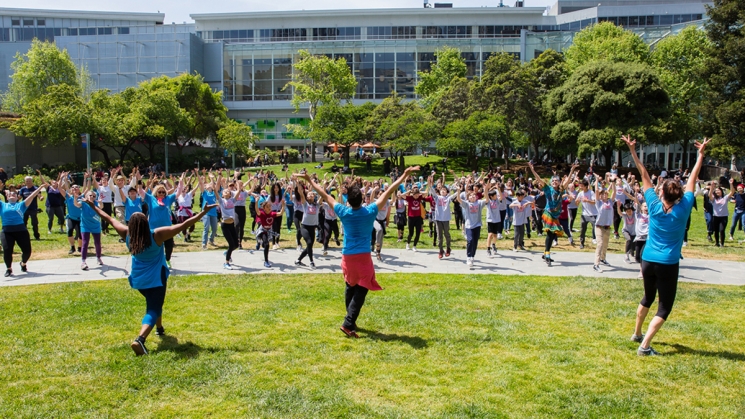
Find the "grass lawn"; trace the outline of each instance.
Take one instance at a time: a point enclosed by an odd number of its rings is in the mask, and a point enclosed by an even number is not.
[[[361,339],[349,340],[338,329],[343,313],[343,284],[339,275],[253,276],[174,277],[170,282],[164,317],[168,337],[149,339],[150,356],[136,358],[129,347],[144,310],[144,299],[123,280],[0,288],[0,361],[0,417],[195,417],[340,418],[485,417],[673,417],[732,418],[745,416],[745,350],[745,333],[741,327],[743,288],[680,283],[677,305],[654,345],[664,356],[643,359],[635,355],[636,345],[628,340],[633,328],[636,305],[642,294],[641,282],[629,280],[491,276],[379,275],[384,291],[370,294],[359,321]]]

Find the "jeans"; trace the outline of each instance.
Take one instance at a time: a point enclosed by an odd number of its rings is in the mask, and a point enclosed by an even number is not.
[[[478,245],[478,241],[480,237],[481,226],[480,226],[469,229],[466,229],[467,251],[467,257],[475,257],[476,252]]]
[[[206,246],[208,237],[210,242],[214,242],[215,236],[216,236],[218,223],[217,216],[206,215],[203,217],[204,229],[202,239],[202,246]],[[211,235],[209,234],[211,230]]]
[[[294,206],[286,206],[285,208],[285,212],[287,227],[288,230],[291,230],[292,224],[293,224]]]
[[[730,236],[733,236],[738,224],[740,229],[745,229],[745,212],[734,212],[733,216],[732,217],[732,222],[730,230]]]
[[[709,236],[711,236],[713,232],[712,226],[711,224],[712,218],[712,214],[709,212],[704,211],[704,215],[705,221],[707,228],[707,232]]]
[[[357,330],[356,321],[364,304],[368,289],[359,285],[351,286],[347,283],[345,283],[346,288],[345,291],[345,302],[347,313],[344,320],[343,326],[348,329],[353,330]]]
[[[585,236],[587,229],[587,225],[591,223],[592,229],[592,239],[596,239],[595,227],[595,223],[597,218],[596,216],[588,216],[582,215],[581,218],[580,242],[583,246],[585,242]]]

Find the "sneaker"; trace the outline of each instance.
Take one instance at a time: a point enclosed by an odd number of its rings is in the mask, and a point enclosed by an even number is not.
[[[513,252],[515,252],[519,249],[517,247],[513,247]]]
[[[255,249],[257,252],[260,248],[261,247],[261,243],[257,242],[255,248]]]
[[[568,240],[570,245],[573,246],[574,246],[574,241],[572,237],[569,237]]]
[[[597,240],[595,239],[593,239],[592,242],[593,245],[596,245],[597,244]]]
[[[81,269],[85,271],[87,271],[89,269],[87,264],[84,262],[82,262],[81,265]]]
[[[349,337],[355,338],[359,338],[358,334],[353,330],[345,328],[347,327],[341,326],[340,329],[343,333]]]
[[[445,255],[446,257],[450,257],[451,251],[452,250],[448,247],[446,250]]]
[[[620,239],[620,237],[618,233],[614,233],[614,237],[616,240]]]
[[[443,258],[444,253],[441,249],[438,254],[438,258],[441,259]]]
[[[474,258],[468,258],[467,261],[467,265],[469,268],[470,269],[474,269]]]
[[[413,246],[412,249],[413,252],[417,252],[417,250],[416,246]]]
[[[603,271],[600,267],[599,265],[593,265],[593,270],[595,270],[597,272],[603,272]]]
[[[52,230],[50,229],[49,228],[48,233],[49,235],[53,234]]]
[[[324,257],[325,256],[328,256],[328,252],[327,249],[324,249],[322,253]]]
[[[280,249],[280,245],[277,243],[275,243],[272,249],[274,250],[278,250]]]
[[[202,245],[202,250],[207,250],[207,246],[206,245]]]
[[[223,268],[228,270],[232,270],[232,265],[231,267],[230,263],[226,262],[224,263],[223,264]]]
[[[407,242],[406,247],[407,252],[409,249],[410,251],[410,246]]]
[[[553,246],[558,246],[558,241],[556,240],[553,241]]]
[[[497,237],[499,240],[502,240],[503,238],[502,234],[498,234]]]
[[[302,247],[301,245],[298,245],[296,250],[300,253],[302,253],[303,248]]]
[[[10,277],[12,275],[12,271],[11,269],[7,269],[4,275],[6,277]]]
[[[159,336],[163,336],[165,335],[165,331],[164,327],[156,327],[156,335]]]
[[[627,253],[624,259],[624,261],[628,264],[632,263],[631,262],[630,258],[628,254]]]
[[[142,339],[138,337],[138,338],[133,341],[130,345],[134,352],[139,356],[146,355],[149,353],[144,343],[144,339]]]
[[[315,264],[313,263],[315,262],[310,262],[310,264],[309,265],[311,269],[315,270],[316,268]]]
[[[580,244],[579,247],[580,251],[581,250],[585,248],[584,244]]]
[[[75,252],[75,250],[76,249],[72,248],[68,251],[68,255],[73,255]]]
[[[650,347],[646,349],[639,347],[637,351],[637,355],[640,356],[654,356],[661,355],[656,351],[650,346]]]
[[[709,235],[711,234],[707,235],[707,239],[709,242],[713,242],[713,239],[711,235]]]
[[[101,258],[99,258],[101,257],[97,258],[97,263],[99,266],[103,266],[104,264]],[[169,268],[170,268],[170,261],[168,261],[166,262]]]
[[[398,239],[397,241],[398,243],[402,242],[402,239]]]
[[[335,238],[335,242],[336,246],[340,246],[341,245],[340,240],[336,239]]]
[[[604,260],[600,260],[600,264],[601,263],[606,266],[610,266],[609,262],[607,260],[603,259]]]
[[[487,249],[487,254],[490,258],[492,255],[492,253],[491,248],[487,248],[486,251]]]
[[[267,268],[271,268],[272,265],[269,262],[265,261],[264,263],[264,267]]]
[[[493,242],[492,247],[492,251],[495,256],[497,253],[497,249],[495,244]]]
[[[173,268],[172,267],[171,261],[166,261],[166,264],[169,269]]]
[[[295,266],[303,267],[306,267],[306,265],[302,262],[298,260],[297,260],[294,262]]]
[[[217,247],[217,246],[214,241],[210,241],[209,244],[213,246]]]
[[[519,245],[519,249],[522,251],[526,251],[525,247],[521,245],[520,247]]]
[[[640,335],[632,334],[630,341],[638,343],[641,343],[643,340],[645,336],[644,334]]]
[[[684,241],[682,245],[684,247],[686,247],[688,245],[687,241]],[[733,239],[731,238],[730,238],[731,240]]]

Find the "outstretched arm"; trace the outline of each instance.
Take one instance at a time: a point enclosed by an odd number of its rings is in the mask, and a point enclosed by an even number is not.
[[[394,183],[390,185],[388,189],[381,194],[376,200],[376,204],[379,210],[385,206],[387,200],[391,193],[397,190],[403,181],[412,173],[419,170],[419,166],[412,167],[408,167],[404,172]]]
[[[319,194],[319,196],[333,208],[337,203],[333,197],[327,193],[325,189],[313,181],[313,180],[308,173],[300,174],[294,176],[303,179],[310,184],[313,189]],[[301,184],[301,186],[298,189],[300,193],[301,202],[304,204],[305,202],[305,193]]]
[[[534,168],[534,166],[531,161],[530,163],[529,161],[528,165],[536,181],[538,181],[543,184],[546,185],[546,183],[537,173]]]
[[[158,246],[162,245],[164,241],[171,239],[181,232],[189,228],[201,219],[208,211],[217,206],[217,204],[211,204],[205,206],[201,212],[191,217],[182,223],[170,226],[162,227],[155,229],[154,234],[155,241]]]
[[[32,194],[27,197],[24,201],[24,203],[27,207],[30,206],[33,201],[42,190],[44,188],[48,188],[49,184],[45,183],[36,188],[37,189],[32,192]]]
[[[643,190],[654,188],[652,181],[645,167],[642,163],[637,155],[635,148],[636,140],[632,140],[630,136],[626,135],[621,137],[622,139],[627,145],[629,147],[630,153],[635,164],[640,173],[642,180],[642,184]]]
[[[83,202],[91,207],[100,217],[111,225],[115,229],[122,239],[126,238],[128,231],[128,227],[106,213],[100,208],[95,204],[97,203],[92,200],[85,199]]]

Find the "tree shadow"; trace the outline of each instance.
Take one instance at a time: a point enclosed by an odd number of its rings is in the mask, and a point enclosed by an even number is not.
[[[694,349],[687,346],[675,343],[673,344],[669,344],[660,342],[658,345],[672,348],[673,351],[664,353],[667,355],[687,354],[711,357],[716,357],[736,361],[745,361],[745,354],[727,351],[706,351]]]
[[[409,345],[415,349],[422,349],[428,347],[427,341],[419,337],[393,334],[386,334],[375,331],[358,328],[356,332],[362,332],[366,338],[373,340],[386,342],[393,341],[398,341]]]
[[[159,337],[160,341],[157,347],[153,352],[169,351],[174,353],[179,359],[190,359],[198,357],[202,351],[206,351],[212,354],[218,350],[210,348],[204,348],[194,343],[189,341],[180,344],[176,337],[168,335],[163,336]]]

